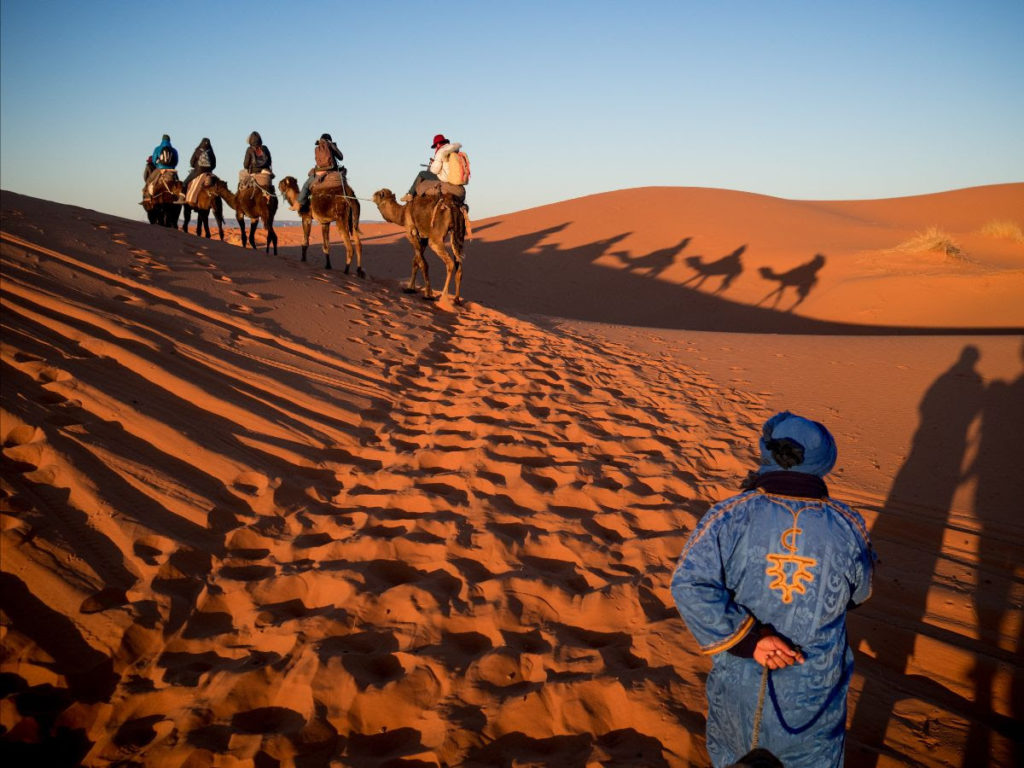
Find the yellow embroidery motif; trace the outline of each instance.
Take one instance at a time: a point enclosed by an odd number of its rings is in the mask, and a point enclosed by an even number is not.
[[[774,577],[768,588],[780,591],[782,603],[790,604],[794,593],[805,594],[807,583],[813,582],[815,576],[809,569],[815,566],[818,562],[815,558],[805,557],[796,554],[797,550],[796,537],[802,532],[797,523],[798,513],[793,513],[793,527],[783,532],[780,538],[780,544],[788,553],[770,553],[765,556],[770,566],[766,568],[766,575]]]

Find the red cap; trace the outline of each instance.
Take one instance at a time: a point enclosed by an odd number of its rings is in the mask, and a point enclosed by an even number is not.
[[[436,149],[440,145],[449,143],[446,137],[442,134],[437,134],[434,138],[431,147],[432,149]]]

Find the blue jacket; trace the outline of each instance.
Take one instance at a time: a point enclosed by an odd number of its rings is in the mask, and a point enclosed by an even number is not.
[[[172,147],[169,141],[163,140],[154,150],[151,157],[156,168],[161,169],[175,169],[178,163],[178,155],[177,150]],[[159,163],[159,157],[165,147],[170,147],[173,157],[171,162],[166,164]]]
[[[771,672],[762,715],[759,744],[776,754],[788,768],[824,768],[842,765],[845,736],[846,698],[853,657],[846,640],[845,614],[848,607],[870,597],[873,556],[864,520],[846,504],[829,498],[805,498],[767,492],[761,487],[718,503],[704,516],[687,541],[671,581],[671,591],[680,613],[703,653],[713,655],[707,686],[708,709],[707,746],[715,768],[733,763],[749,750],[763,668],[752,659],[729,651],[759,624],[768,624],[802,650],[806,662]]]

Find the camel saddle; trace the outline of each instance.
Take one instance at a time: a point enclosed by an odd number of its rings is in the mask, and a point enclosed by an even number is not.
[[[318,172],[310,187],[311,192],[316,193],[325,192],[340,188],[344,188],[345,184],[345,178],[343,172],[339,171],[332,171],[328,172]]]
[[[265,170],[251,174],[247,171],[243,169],[239,171],[239,190],[243,189],[245,186],[254,185],[260,189],[266,195],[276,197],[276,193],[273,187],[272,182],[274,175],[271,171]]]
[[[439,196],[445,194],[449,194],[461,203],[465,199],[466,191],[464,185],[457,185],[437,180],[426,180],[418,182],[415,188],[415,194],[418,196]]]
[[[156,169],[149,179],[143,191],[143,198],[151,198],[159,192],[170,192],[169,188],[169,184],[177,179],[177,173],[175,169]]]
[[[200,191],[205,187],[211,186],[213,182],[213,175],[209,172],[204,172],[195,177],[189,185],[186,195],[186,203],[193,207],[197,204]]]

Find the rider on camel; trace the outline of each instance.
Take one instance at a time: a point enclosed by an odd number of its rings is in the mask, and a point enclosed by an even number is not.
[[[448,182],[448,157],[451,153],[460,151],[462,144],[455,142],[451,142],[442,134],[436,134],[434,138],[431,147],[434,151],[428,170],[418,173],[407,194],[400,199],[404,202],[410,202],[415,196],[417,187],[421,182],[430,181]]]
[[[343,160],[343,155],[329,133],[323,133],[314,145],[314,154],[315,166],[309,172],[296,201],[290,208],[294,211],[299,211],[308,207],[311,194],[311,187],[314,182],[328,172],[340,171],[344,175],[344,168],[338,164]]]
[[[265,172],[272,176],[272,160],[270,151],[263,143],[259,132],[253,131],[248,138],[248,145],[243,162],[243,168],[250,178]],[[256,183],[254,178],[251,183]]]

